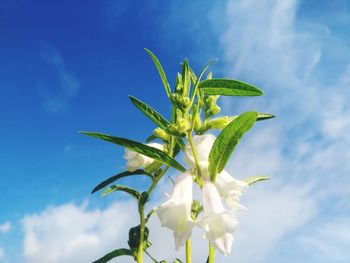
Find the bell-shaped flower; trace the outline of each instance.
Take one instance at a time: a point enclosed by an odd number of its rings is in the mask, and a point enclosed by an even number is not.
[[[136,152],[128,149],[126,147],[124,157],[127,161],[126,168],[128,171],[132,172],[138,169],[138,168],[145,167],[151,164],[154,160],[154,159]],[[158,143],[148,143],[147,145],[158,149],[161,150],[163,150],[163,145],[162,145]]]
[[[223,205],[218,191],[215,185],[209,181],[205,181],[202,191],[202,195],[204,212],[204,217],[200,220],[198,224],[204,231],[204,237],[209,240],[216,250],[227,256],[230,253],[233,240],[233,233],[235,230],[238,223],[236,219],[233,214],[226,211]]]
[[[222,172],[218,174],[216,178],[215,185],[221,197],[232,210],[236,210],[238,208],[245,208],[245,207],[239,204],[239,200],[240,196],[244,193],[248,186],[246,182],[238,180],[231,176],[227,171],[223,170]]]
[[[176,179],[174,187],[172,192],[168,200],[157,209],[157,213],[160,220],[162,226],[166,227],[173,231],[173,234],[175,238],[175,244],[177,250],[189,239],[192,233],[192,229],[194,225],[194,223],[191,217],[191,209],[193,198],[193,183],[192,176],[188,171],[179,175]]]
[[[232,210],[236,210],[237,208],[241,208],[245,209],[245,207],[239,204],[239,200],[240,196],[244,193],[248,185],[248,184],[243,181],[238,180],[233,177],[225,170],[224,170],[216,176],[215,185],[221,197]],[[199,166],[204,180],[210,180],[210,175],[208,169],[209,161],[200,161]]]
[[[195,135],[193,138],[193,143],[197,153],[198,159],[199,162],[204,161],[208,161],[209,154],[213,144],[216,138],[214,135],[210,134],[207,134],[203,135]],[[190,167],[195,168],[195,162],[192,150],[190,144],[186,145],[186,146],[184,158],[185,163],[189,165]]]

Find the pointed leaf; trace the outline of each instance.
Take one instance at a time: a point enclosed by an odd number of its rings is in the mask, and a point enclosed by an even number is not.
[[[169,123],[164,117],[151,107],[145,103],[132,96],[129,96],[130,99],[135,106],[149,118],[159,127],[163,129],[165,129],[168,127]]]
[[[277,117],[276,116],[272,114],[264,113],[258,113],[257,121],[265,120],[273,118]]]
[[[145,155],[166,165],[171,166],[178,170],[182,172],[186,171],[186,170],[182,165],[162,151],[153,147],[134,141],[127,139],[119,137],[115,137],[110,135],[94,132],[80,132],[80,133],[107,141],[114,143],[118,145],[123,146],[141,154]]]
[[[146,48],[145,49],[145,50],[149,55],[153,61],[157,69],[162,81],[166,91],[168,97],[172,96],[171,95],[171,91],[170,86],[167,79],[166,75],[163,68],[158,59],[151,51]]]
[[[152,175],[143,170],[139,169],[132,172],[128,171],[123,172],[109,178],[98,185],[93,189],[91,193],[94,193],[99,190],[103,188],[113,182],[121,178],[125,177],[139,174],[140,175],[145,175],[151,177],[149,178],[153,178]]]
[[[132,252],[128,249],[122,248],[121,249],[117,249],[107,254],[101,258],[93,262],[94,263],[105,263],[116,257],[121,256],[132,256]]]
[[[277,117],[276,116],[271,114],[265,113],[258,113],[258,116],[256,121],[260,121],[269,119]],[[240,116],[233,116],[229,118],[231,119],[231,122],[234,118],[235,119]]]
[[[237,118],[232,121],[224,128],[216,139],[209,154],[209,170],[212,181],[215,181],[217,173],[220,173],[224,168],[226,164],[229,159],[231,154],[238,143],[244,134],[246,132],[253,126],[257,118],[258,114],[257,112],[245,112]]]
[[[269,180],[270,178],[266,176],[251,176],[253,177],[249,177],[243,180],[245,182],[249,185],[251,185],[255,183],[260,181]]]
[[[225,79],[207,79],[209,80],[204,80],[199,83],[199,88],[203,91],[205,95],[212,95],[233,96],[258,96],[263,95],[263,91],[258,88],[254,86],[237,80]]]
[[[141,197],[141,194],[136,190],[129,187],[124,186],[120,185],[113,185],[109,187],[101,194],[101,197],[103,197],[113,192],[118,191],[122,191],[131,195],[137,199],[139,201]]]

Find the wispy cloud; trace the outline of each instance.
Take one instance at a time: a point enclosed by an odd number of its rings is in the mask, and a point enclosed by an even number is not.
[[[51,113],[56,113],[64,111],[68,108],[71,102],[76,96],[79,90],[80,86],[79,81],[74,74],[69,71],[66,66],[63,58],[59,52],[56,48],[50,45],[44,45],[41,55],[42,60],[47,64],[45,65],[50,73],[50,77],[38,83],[37,88],[40,96],[43,100],[43,107]]]
[[[11,229],[11,222],[8,221],[2,224],[0,224],[0,233],[4,233],[2,234],[8,233]]]
[[[322,237],[313,232],[308,227],[318,223],[320,228],[329,220],[334,220],[341,216],[350,216],[349,206],[344,205],[349,196],[350,181],[348,175],[350,171],[349,136],[346,131],[350,127],[349,117],[350,109],[349,96],[341,95],[348,89],[348,68],[344,65],[344,74],[334,74],[331,79],[323,77],[322,73],[331,69],[321,61],[329,52],[322,41],[333,39],[332,32],[326,25],[310,25],[303,27],[308,22],[298,20],[298,1],[290,0],[286,1],[266,0],[260,1],[247,0],[228,2],[226,12],[228,26],[222,35],[221,42],[225,55],[227,76],[233,76],[256,84],[264,89],[266,94],[264,98],[235,101],[232,105],[233,98],[225,101],[226,111],[255,109],[277,113],[278,119],[266,123],[257,125],[241,146],[242,150],[236,152],[236,158],[231,165],[233,171],[247,175],[247,171],[255,173],[267,171],[278,183],[267,186],[258,197],[251,193],[256,199],[249,199],[251,208],[242,222],[243,230],[245,222],[251,222],[254,218],[259,224],[261,217],[254,217],[255,210],[263,205],[268,210],[276,204],[280,208],[269,212],[268,220],[273,222],[275,218],[285,213],[290,215],[271,225],[255,229],[262,236],[266,236],[268,242],[255,243],[256,234],[245,229],[243,240],[237,241],[237,256],[240,262],[279,262],[282,256],[276,248],[279,244],[300,249],[308,243],[309,247],[304,255],[308,262],[320,262],[315,259],[320,250],[328,248],[337,251],[338,259],[323,253],[328,262],[344,262],[339,259],[347,257],[348,253],[344,246],[331,246],[339,239],[333,235],[327,235],[329,242],[324,242]],[[246,243],[251,244],[249,252],[243,256],[240,252],[248,249],[238,249]],[[268,200],[269,191],[279,194]],[[296,242],[295,235],[300,237],[301,243]],[[278,203],[280,198],[286,202]],[[310,249],[318,245],[319,249]],[[255,253],[255,260],[250,256]],[[261,203],[260,198],[267,202]],[[323,223],[318,220],[321,216]],[[295,238],[290,238],[293,233]]]

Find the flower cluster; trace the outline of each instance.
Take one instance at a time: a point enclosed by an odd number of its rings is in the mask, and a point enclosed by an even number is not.
[[[191,217],[191,209],[193,201],[193,175],[196,168],[195,159],[190,145],[186,146],[184,161],[189,167],[189,170],[177,176],[173,190],[168,200],[156,210],[162,226],[166,227],[173,231],[176,249],[179,249],[191,236],[193,227],[198,225],[204,232],[204,237],[209,240],[216,249],[225,255],[229,254],[233,240],[233,233],[238,223],[236,216],[236,212],[238,208],[244,208],[239,203],[239,198],[245,190],[247,186],[245,182],[235,179],[225,170],[219,173],[214,183],[211,182],[208,170],[208,157],[216,137],[210,133],[205,135],[197,135],[193,137],[193,143],[197,152],[197,156],[203,179],[202,194],[202,202],[204,214],[200,217],[196,219]],[[125,158],[128,160],[127,167],[128,170],[135,170],[140,167],[149,165],[153,161],[149,157],[126,150]],[[148,144],[162,150],[161,144]]]

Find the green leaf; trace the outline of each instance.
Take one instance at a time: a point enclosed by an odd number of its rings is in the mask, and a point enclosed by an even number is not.
[[[153,61],[157,69],[162,81],[166,91],[168,97],[170,98],[171,94],[171,91],[170,86],[167,79],[166,75],[163,68],[158,59],[151,51],[146,48],[145,49],[145,50],[149,55]]]
[[[165,129],[168,127],[169,123],[164,117],[151,107],[145,103],[132,96],[129,96],[130,99],[135,106],[149,118],[159,127],[163,129]]]
[[[204,80],[199,83],[199,88],[203,91],[205,95],[213,95],[234,96],[258,96],[263,95],[263,91],[258,88],[254,86],[237,80],[225,79],[207,79],[209,80]]]
[[[265,120],[273,118],[277,117],[276,116],[272,114],[264,113],[258,113],[258,116],[257,121]]]
[[[151,178],[153,178],[152,175],[143,170],[139,169],[132,172],[128,171],[127,171],[120,173],[109,178],[98,185],[93,189],[91,193],[94,193],[99,190],[103,188],[113,182],[121,178],[133,175],[137,175],[137,174],[149,176]]]
[[[171,166],[178,170],[182,172],[186,171],[186,170],[182,165],[162,151],[153,147],[134,141],[124,138],[119,137],[115,137],[110,135],[94,132],[82,132],[84,131],[80,132],[80,133],[93,137],[97,138],[114,143],[121,146],[128,148],[131,150],[149,157],[162,163],[166,165]]]
[[[269,180],[270,178],[266,176],[251,176],[253,177],[249,177],[243,180],[245,182],[249,185],[251,185],[255,183],[260,181]]]
[[[93,262],[94,263],[105,263],[116,257],[123,256],[132,256],[132,252],[128,249],[122,248],[121,249],[117,249],[107,254],[101,258]]]
[[[129,187],[124,186],[120,185],[113,185],[109,187],[101,194],[101,197],[103,197],[113,192],[118,191],[122,191],[131,195],[137,199],[139,201],[141,197],[141,194],[137,191],[136,190]]]
[[[257,121],[267,120],[268,119],[275,118],[276,116],[271,114],[265,113],[258,113]],[[232,116],[230,117],[231,121],[237,118],[238,117],[240,116]]]
[[[257,118],[258,114],[257,112],[245,112],[238,117],[232,121],[224,128],[216,139],[209,154],[209,171],[212,181],[215,181],[217,173],[219,173],[223,170],[233,151],[236,146],[239,142],[242,137],[254,124]]]

